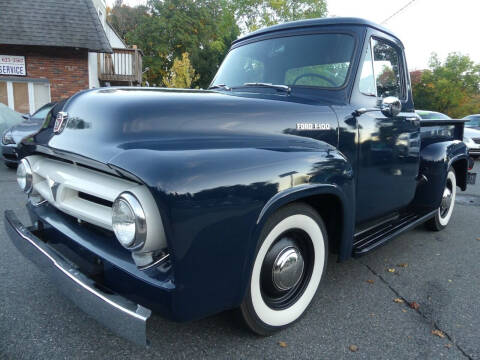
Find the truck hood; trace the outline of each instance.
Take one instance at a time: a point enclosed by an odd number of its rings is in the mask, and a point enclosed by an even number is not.
[[[326,100],[323,105],[284,94],[235,94],[196,90],[180,90],[137,88],[101,88],[78,93],[65,103],[63,111],[67,113],[67,119],[63,130],[57,134],[53,133],[54,118],[32,139],[37,148],[48,149],[52,152],[70,153],[105,164],[115,163],[114,159],[122,153],[132,149],[143,149],[161,151],[179,151],[201,149],[220,149],[242,147],[306,147],[316,148],[325,142],[335,146],[337,139],[337,119]],[[329,123],[330,131],[316,131],[317,140],[296,133],[296,123]]]

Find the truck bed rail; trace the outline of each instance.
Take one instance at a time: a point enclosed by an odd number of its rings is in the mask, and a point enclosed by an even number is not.
[[[423,119],[419,121],[422,128],[440,126],[454,126],[453,135],[454,138],[458,140],[463,140],[464,130],[464,124],[469,120],[465,119],[459,119],[437,120],[431,120]]]

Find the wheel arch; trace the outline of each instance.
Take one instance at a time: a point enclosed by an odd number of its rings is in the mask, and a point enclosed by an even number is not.
[[[255,251],[258,246],[258,240],[262,229],[265,223],[271,215],[283,207],[298,202],[302,202],[311,206],[322,218],[326,226],[329,239],[329,247],[338,253],[338,260],[341,261],[348,259],[351,255],[352,249],[352,242],[354,230],[354,207],[352,203],[354,200],[354,194],[345,194],[345,190],[334,184],[317,184],[309,185],[299,186],[277,194],[267,202],[258,216],[252,238],[256,242]],[[250,277],[251,264],[247,263],[245,273]],[[255,258],[253,255],[248,258]],[[354,191],[348,188],[348,191]]]

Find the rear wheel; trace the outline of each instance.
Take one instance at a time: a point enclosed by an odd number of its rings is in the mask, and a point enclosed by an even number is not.
[[[260,335],[268,335],[291,324],[300,318],[311,302],[317,290],[326,268],[328,249],[328,240],[325,225],[320,217],[313,208],[304,204],[294,204],[281,209],[270,218],[263,228],[259,247],[257,252],[247,293],[240,309],[243,317],[249,328]]]
[[[434,217],[427,222],[426,224],[428,228],[434,231],[439,231],[444,229],[448,224],[452,215],[454,207],[456,195],[456,177],[454,169],[450,168],[447,175],[446,184],[442,195],[442,199],[441,204]]]

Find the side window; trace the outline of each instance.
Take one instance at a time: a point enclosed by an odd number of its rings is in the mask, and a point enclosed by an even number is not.
[[[374,39],[372,40],[374,63],[374,70],[378,97],[383,98],[389,96],[394,96],[400,98],[404,98],[405,92],[403,88],[403,82],[401,79],[401,57],[397,49],[385,41]]]
[[[363,65],[359,83],[359,88],[360,92],[366,95],[371,96],[376,96],[375,82],[374,78],[372,56],[371,47],[370,43],[366,47]]]

